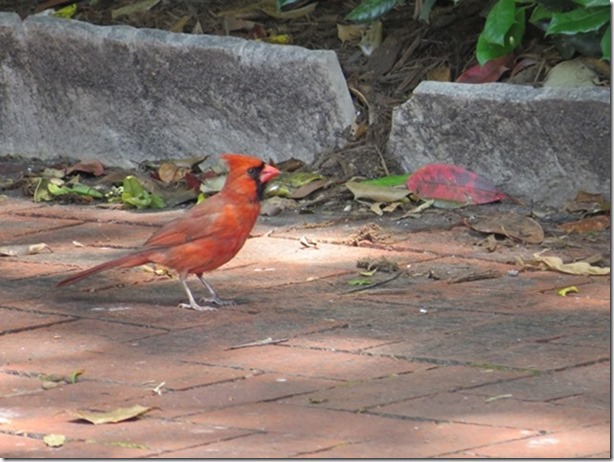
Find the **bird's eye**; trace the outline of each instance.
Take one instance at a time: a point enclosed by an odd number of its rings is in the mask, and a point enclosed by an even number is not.
[[[258,169],[254,167],[252,167],[247,170],[248,175],[254,177],[258,174]]]

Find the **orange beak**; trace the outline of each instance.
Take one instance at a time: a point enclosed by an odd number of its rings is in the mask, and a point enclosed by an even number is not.
[[[278,169],[270,165],[266,164],[263,170],[261,171],[260,176],[260,183],[265,184],[269,181],[277,176],[281,173]]]

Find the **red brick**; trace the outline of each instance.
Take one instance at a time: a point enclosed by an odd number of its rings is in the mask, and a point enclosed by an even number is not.
[[[258,369],[266,371],[309,377],[323,378],[341,380],[358,380],[376,377],[381,377],[415,370],[421,366],[406,361],[345,353],[276,346],[258,347],[257,355],[249,349],[240,349],[222,352],[209,356],[204,356],[204,360],[214,364],[236,367]]]
[[[592,455],[602,453],[610,454],[610,424],[602,424],[568,431],[540,436],[536,436],[506,443],[493,445],[476,450],[480,457],[515,458],[581,458]]]
[[[187,416],[208,410],[224,408],[237,408],[242,409],[245,404],[274,400],[332,386],[334,382],[328,380],[308,378],[277,374],[265,374],[261,375],[257,372],[244,371],[244,378],[236,380],[172,392],[148,396],[141,401],[143,405],[159,407],[165,417],[181,417],[185,420]],[[237,427],[245,428],[238,424]]]
[[[231,458],[235,459],[276,458],[289,458],[299,456],[303,453],[323,450],[341,443],[333,438],[322,438],[300,435],[285,432],[283,433],[257,433],[210,444],[163,454],[161,457],[182,458]]]
[[[319,407],[357,411],[368,409],[379,412],[383,405],[421,396],[430,396],[443,391],[450,391],[485,383],[522,376],[522,373],[505,371],[486,371],[482,369],[463,366],[436,367],[431,365],[417,364],[413,372],[389,376],[375,380],[356,381],[339,385],[334,388],[318,391],[308,395],[295,397],[283,402]],[[403,402],[413,403],[412,400]]]
[[[489,401],[483,397],[459,392],[453,393],[441,393],[423,398],[413,399],[377,408],[373,411],[387,415],[402,416],[414,418],[423,418],[462,423],[471,423],[492,426],[501,426],[548,432],[560,431],[609,421],[609,413],[608,409],[589,411],[576,407],[537,402],[520,401],[513,396]]]
[[[56,368],[64,368],[69,364],[73,364],[79,369],[78,365],[79,361],[96,351],[103,351],[119,342],[133,340],[155,334],[160,330],[85,319],[73,321],[27,331],[0,336],[0,358],[7,367],[14,367],[19,364],[51,371]]]
[[[470,394],[475,394],[485,397],[512,394],[514,398],[526,401],[550,401],[561,404],[568,403],[573,405],[591,407],[599,409],[610,409],[610,365],[609,361],[582,367],[572,368],[560,371],[489,385],[482,386],[466,391]]]
[[[189,420],[203,423],[234,426],[266,432],[281,432],[292,435],[301,435],[340,440],[344,443],[329,450],[313,453],[315,457],[330,458],[353,457],[367,458],[400,457],[405,458],[428,457],[443,453],[466,449],[496,441],[504,441],[522,437],[533,433],[516,429],[487,427],[462,424],[440,424],[393,419],[362,413],[353,413],[342,411],[319,409],[284,404],[260,403],[190,416]]]

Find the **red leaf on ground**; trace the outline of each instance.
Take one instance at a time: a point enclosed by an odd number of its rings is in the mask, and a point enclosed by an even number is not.
[[[200,179],[197,176],[190,172],[187,172],[183,178],[185,182],[188,189],[189,190],[193,190],[198,192],[202,183]]]
[[[427,164],[416,171],[407,179],[407,188],[422,199],[432,199],[450,201],[465,205],[483,204],[505,199],[515,200],[497,188],[491,181],[475,173],[456,165],[440,164]]]
[[[502,74],[511,68],[515,59],[513,54],[508,54],[508,55],[495,59],[489,61],[482,66],[478,65],[471,67],[461,74],[456,80],[457,83],[485,83],[498,81]]]

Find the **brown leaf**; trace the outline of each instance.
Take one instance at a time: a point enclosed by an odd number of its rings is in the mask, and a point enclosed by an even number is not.
[[[318,190],[330,185],[332,182],[331,180],[319,179],[320,180],[315,180],[305,185],[300,187],[294,191],[290,194],[290,198],[295,199],[301,199],[306,197]]]
[[[110,423],[117,423],[132,419],[141,415],[153,409],[154,408],[137,405],[125,408],[119,408],[106,412],[81,410],[71,411],[70,414],[79,419],[85,420],[96,425]]]
[[[549,268],[564,273],[576,275],[610,275],[610,268],[597,267],[583,261],[564,264],[561,258],[553,256],[542,256],[541,252],[533,254],[533,257],[536,261],[544,263]]]
[[[68,175],[75,171],[80,172],[90,173],[95,176],[99,176],[103,174],[105,170],[103,165],[100,161],[96,160],[91,160],[87,161],[81,161],[71,166],[66,169],[66,175]]]
[[[489,234],[493,233],[498,234],[530,244],[540,244],[544,239],[544,231],[540,224],[533,219],[513,212],[508,213],[500,213],[481,219],[475,222],[464,222],[471,228],[479,232]]]
[[[559,225],[559,229],[568,233],[587,233],[606,229],[610,227],[610,217],[603,215],[599,215],[580,220]]]
[[[170,162],[162,163],[158,169],[158,175],[161,181],[167,184],[176,182],[182,179],[190,170],[189,168],[177,166],[175,163]]]

